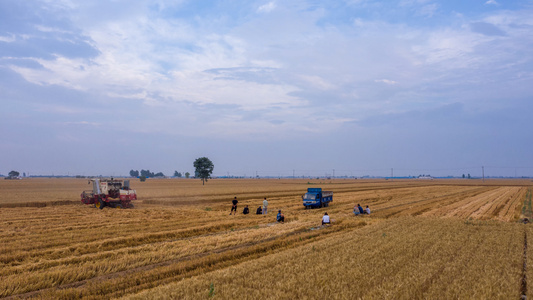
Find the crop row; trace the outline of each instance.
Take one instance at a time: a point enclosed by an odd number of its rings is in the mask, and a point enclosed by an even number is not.
[[[191,299],[206,298],[210,294],[222,299],[246,298],[287,299],[291,298],[334,299],[352,299],[356,298],[383,299],[443,298],[448,299],[466,298],[487,299],[516,299],[520,297],[520,282],[522,270],[523,225],[515,223],[504,223],[493,221],[478,221],[471,223],[455,219],[435,219],[402,217],[386,220],[377,224],[333,235],[315,242],[229,267],[145,291],[132,298],[137,299]]]

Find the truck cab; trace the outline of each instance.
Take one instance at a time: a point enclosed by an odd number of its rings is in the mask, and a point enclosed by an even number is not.
[[[302,196],[303,204],[305,208],[314,208],[327,207],[332,200],[333,195],[333,191],[324,191],[320,188],[308,188],[307,192]]]

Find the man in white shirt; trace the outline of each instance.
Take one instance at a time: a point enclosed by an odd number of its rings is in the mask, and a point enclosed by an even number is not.
[[[370,215],[370,210],[368,206],[367,205],[365,210],[366,214]]]
[[[323,217],[322,220],[322,225],[329,224],[330,224],[330,219],[328,213],[326,212]]]
[[[266,199],[266,196],[263,201],[263,205],[262,214],[265,215],[267,214],[267,210],[268,202]]]

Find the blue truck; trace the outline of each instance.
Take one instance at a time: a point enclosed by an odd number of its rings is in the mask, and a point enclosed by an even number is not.
[[[324,191],[320,188],[308,188],[307,193],[302,196],[303,204],[306,209],[313,208],[328,207],[330,202],[333,201],[333,191]]]

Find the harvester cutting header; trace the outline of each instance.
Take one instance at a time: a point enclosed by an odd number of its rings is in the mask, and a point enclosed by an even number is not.
[[[117,180],[112,178],[110,179],[91,179],[88,184],[92,183],[93,189],[88,191],[83,191],[81,195],[81,201],[85,204],[94,204],[97,208],[102,209],[106,206],[117,208],[133,208],[134,206],[131,202],[131,200],[137,200],[136,190],[130,189],[129,180]]]

